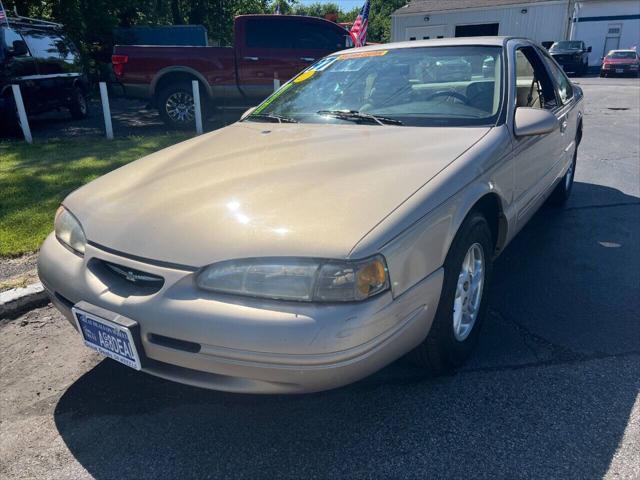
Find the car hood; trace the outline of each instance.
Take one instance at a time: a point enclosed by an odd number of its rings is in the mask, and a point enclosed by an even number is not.
[[[242,122],[173,146],[118,169],[75,191],[63,203],[80,221],[90,242],[123,253],[149,259],[196,267],[227,259],[261,256],[310,256],[330,258],[345,258],[357,242],[398,206],[488,132],[490,128],[442,128],[348,125],[275,124]]]

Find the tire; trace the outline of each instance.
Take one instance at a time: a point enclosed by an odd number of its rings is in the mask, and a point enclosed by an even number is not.
[[[606,73],[602,71],[601,71],[599,76],[601,77],[599,78],[604,78],[606,77]]]
[[[418,365],[426,369],[433,375],[440,375],[450,373],[462,365],[471,354],[477,342],[482,323],[486,313],[488,294],[493,265],[492,259],[494,250],[491,232],[486,219],[480,212],[472,211],[466,218],[455,237],[445,260],[443,288],[432,326],[425,341],[414,349],[409,356]],[[473,280],[469,281],[462,278],[464,263],[472,250],[477,252],[480,248],[483,266],[483,277],[476,296],[470,295],[465,304],[477,303],[475,321],[469,322],[470,327],[464,332],[461,327],[456,331],[454,314],[460,311],[460,302],[456,311],[453,303],[458,297],[457,292],[467,284],[469,288],[464,296],[473,291]],[[479,298],[477,302],[472,301],[475,297]]]
[[[570,196],[574,182],[575,170],[577,162],[577,146],[576,148],[571,165],[567,172],[565,174],[560,182],[555,188],[549,198],[549,204],[557,207],[562,206],[566,203]]]
[[[5,109],[3,112],[2,118],[0,118],[0,137],[5,135],[12,138],[22,136],[22,131],[15,101],[12,95],[7,95],[5,98]]]
[[[71,101],[69,105],[69,110],[72,118],[77,120],[86,118],[88,116],[89,110],[88,104],[86,96],[82,90],[78,87],[74,87],[71,96]]]
[[[178,82],[162,88],[158,95],[158,106],[160,115],[165,124],[171,128],[183,130],[195,128],[195,115],[192,84],[184,82]],[[206,111],[206,104],[203,93],[201,88],[201,109],[203,121],[207,118]]]

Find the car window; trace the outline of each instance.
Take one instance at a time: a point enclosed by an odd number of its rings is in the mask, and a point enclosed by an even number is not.
[[[583,41],[559,41],[561,42],[556,42],[551,46],[551,50],[574,50],[583,49]]]
[[[543,54],[545,62],[550,70],[560,98],[561,103],[564,104],[568,102],[573,96],[573,89],[570,81],[562,69],[549,57]]]
[[[346,48],[347,31],[341,32],[339,30],[320,24],[312,22],[307,23],[297,22],[291,25],[291,35],[293,39],[293,44],[294,48],[305,49],[319,49],[331,51],[336,51]]]
[[[246,21],[246,44],[248,48],[311,49],[318,49],[332,51],[340,50],[347,47],[347,31],[343,33],[338,29],[313,22],[302,22],[280,21],[276,19],[270,19],[266,21],[258,19]]]
[[[24,41],[21,35],[12,29],[8,28],[2,28],[4,39],[3,41],[4,47],[2,50],[9,52],[13,52],[13,43],[16,41]],[[28,52],[22,56],[31,56]]]
[[[619,51],[617,52],[610,52],[607,56],[606,58],[613,59],[635,59],[636,57],[636,53],[631,51]]]
[[[279,22],[272,19],[268,21],[258,19],[246,20],[245,26],[246,36],[246,46],[252,48],[292,48],[292,39],[283,28],[287,22]]]
[[[24,37],[32,54],[39,59],[50,59],[66,61],[69,57],[73,58],[69,44],[59,35],[48,32],[36,30],[29,30],[24,32]]]
[[[458,46],[454,47],[420,47],[347,53],[326,57],[293,79],[264,102],[248,117],[246,121],[267,121],[277,116],[305,123],[346,123],[353,120],[354,113],[382,116],[407,126],[448,126],[495,125],[501,108],[504,73],[501,47]],[[345,115],[326,115],[327,112],[349,112],[353,118],[345,120]]]
[[[535,51],[533,47],[523,47],[517,49],[515,53],[516,73],[516,107],[527,107],[543,109],[552,109],[558,106],[553,83],[547,72],[541,59]]]

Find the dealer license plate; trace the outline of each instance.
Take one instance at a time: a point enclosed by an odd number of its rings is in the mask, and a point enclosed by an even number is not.
[[[93,349],[106,356],[137,370],[141,369],[140,359],[134,342],[132,333],[130,329],[90,313],[74,307],[72,310],[79,330],[86,346]]]
[[[615,69],[615,72],[618,73],[622,73],[625,71],[622,69]]]

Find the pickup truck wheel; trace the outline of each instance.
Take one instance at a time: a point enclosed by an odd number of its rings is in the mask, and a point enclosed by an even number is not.
[[[178,129],[190,129],[195,128],[195,112],[192,85],[187,83],[176,83],[163,88],[158,95],[158,102],[160,115],[162,119],[168,126]],[[206,112],[203,92],[201,92],[201,109],[203,121],[206,117]]]
[[[431,329],[425,341],[411,352],[410,356],[416,364],[425,368],[435,375],[446,374],[461,366],[469,357],[476,343],[487,306],[488,288],[492,273],[492,260],[493,244],[490,228],[484,216],[480,213],[473,211],[464,221],[454,240],[445,260],[443,288]]]
[[[88,117],[88,104],[87,99],[83,91],[80,88],[76,87],[72,90],[71,99],[69,106],[69,110],[71,115],[73,119],[82,119]]]
[[[569,198],[573,187],[575,171],[577,160],[577,149],[576,147],[571,165],[560,182],[556,187],[549,198],[549,204],[556,206],[561,206],[565,204]]]

